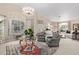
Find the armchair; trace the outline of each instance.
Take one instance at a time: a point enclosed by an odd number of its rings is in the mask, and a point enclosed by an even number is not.
[[[47,43],[49,47],[58,47],[59,46],[60,36],[58,33],[54,32],[53,35],[53,37],[47,37],[48,39],[49,40],[45,43]]]

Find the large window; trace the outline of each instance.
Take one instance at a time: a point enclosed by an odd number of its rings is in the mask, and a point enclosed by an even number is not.
[[[68,29],[68,23],[61,23],[60,22],[59,27],[60,32],[66,32]]]

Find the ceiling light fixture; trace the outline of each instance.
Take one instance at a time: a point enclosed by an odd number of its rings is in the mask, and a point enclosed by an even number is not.
[[[27,16],[33,16],[35,10],[33,9],[35,8],[27,7],[23,7],[23,9],[22,9],[24,14]]]

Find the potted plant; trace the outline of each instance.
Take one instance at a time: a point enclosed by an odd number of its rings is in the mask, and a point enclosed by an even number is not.
[[[32,29],[30,27],[28,30],[27,28],[24,32],[27,38],[28,36],[30,40],[31,39],[35,39],[33,37],[35,36],[33,35],[34,33]]]
[[[32,29],[30,27],[28,30],[28,33],[30,37],[30,39],[33,39],[33,35],[34,37],[33,33],[34,34]]]
[[[27,39],[29,37],[27,28],[24,32]]]
[[[25,35],[28,35],[28,33],[27,29],[24,31]]]

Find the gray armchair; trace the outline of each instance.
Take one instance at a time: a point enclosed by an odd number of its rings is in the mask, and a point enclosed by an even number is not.
[[[49,47],[58,47],[59,46],[60,36],[57,32],[54,32],[53,35],[53,37],[47,37],[48,39],[49,40],[45,43],[47,43]]]

